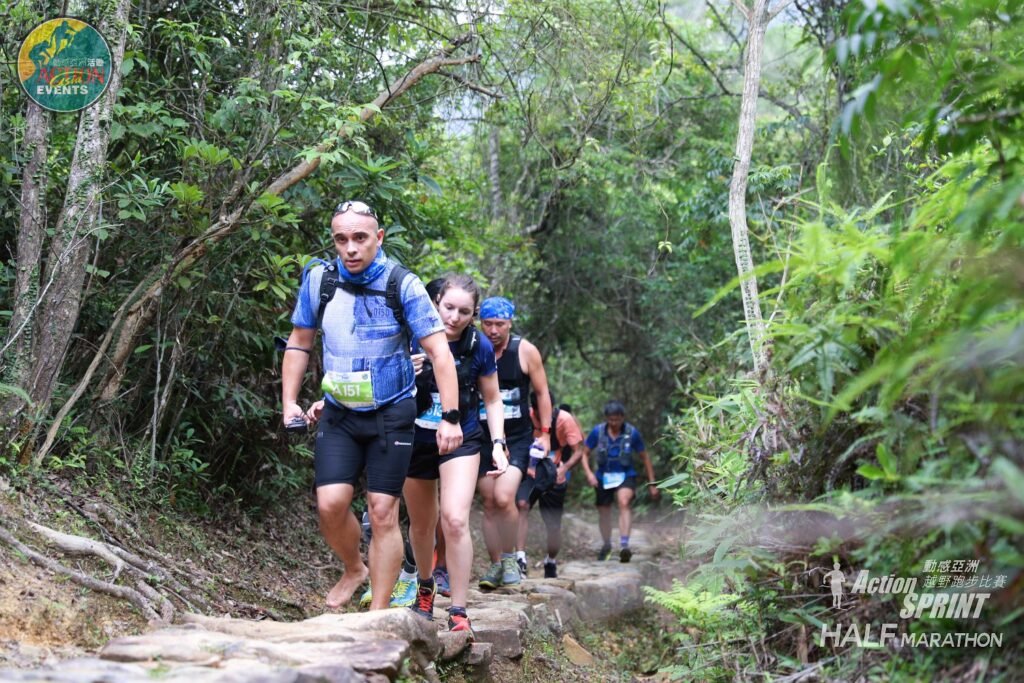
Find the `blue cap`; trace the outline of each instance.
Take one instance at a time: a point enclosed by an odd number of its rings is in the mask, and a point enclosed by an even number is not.
[[[503,297],[490,297],[482,302],[480,309],[480,319],[505,319],[509,320],[513,319],[515,311],[515,305],[509,300]]]

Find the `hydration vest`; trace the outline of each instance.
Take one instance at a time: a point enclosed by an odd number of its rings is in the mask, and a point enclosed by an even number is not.
[[[392,313],[396,321],[410,340],[413,334],[406,323],[404,311],[401,300],[401,288],[406,278],[413,273],[407,268],[396,261],[388,276],[385,290],[375,290],[368,287],[347,282],[340,278],[337,262],[324,263],[324,271],[321,278],[319,293],[319,306],[316,319],[317,329],[321,328],[324,313],[328,304],[333,298],[339,287],[354,295],[362,297],[370,296],[383,297],[387,306]]]
[[[479,333],[473,325],[469,325],[463,332],[452,355],[456,363],[457,381],[459,392],[459,410],[464,419],[474,411],[478,410],[479,401],[478,378],[473,375],[473,359],[479,347]],[[422,371],[416,378],[416,398],[418,415],[429,409],[432,403],[432,394],[438,392],[436,381],[431,363],[426,359]]]
[[[530,380],[529,375],[523,373],[520,362],[519,350],[522,339],[519,335],[513,335],[497,364],[499,387],[501,392],[505,417],[504,428],[506,437],[515,437],[523,435],[532,435],[532,421],[529,414],[530,408],[529,402]]]
[[[627,472],[632,469],[632,447],[631,438],[635,428],[630,423],[624,422],[622,429],[621,444],[618,457],[613,459],[617,461],[621,469]],[[611,441],[607,432],[607,423],[604,423],[599,431],[598,442],[594,450],[599,470],[604,470],[610,458],[608,454]]]

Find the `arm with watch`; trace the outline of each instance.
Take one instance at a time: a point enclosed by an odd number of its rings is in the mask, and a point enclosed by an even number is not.
[[[458,383],[455,362],[443,332],[437,332],[418,340],[421,346],[432,364],[435,380],[440,396],[442,411],[442,419],[437,432],[437,444],[441,454],[451,453],[461,445],[463,437],[460,423]]]
[[[496,372],[489,375],[481,375],[478,379],[478,384],[485,408],[488,430],[492,439],[490,454],[495,469],[488,472],[486,476],[495,477],[499,476],[505,472],[508,466],[508,455],[506,443],[504,436],[504,409],[499,388],[498,376]],[[488,451],[486,443],[480,458],[488,458]]]
[[[551,451],[551,428],[553,411],[546,374],[539,350],[530,342],[523,340],[520,346],[521,362],[526,366],[522,369],[529,375],[532,389],[537,398],[536,414],[541,434],[536,440],[542,444],[546,455]]]

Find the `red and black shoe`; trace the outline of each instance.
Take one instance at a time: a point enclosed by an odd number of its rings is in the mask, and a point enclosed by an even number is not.
[[[461,611],[449,613],[448,626],[449,631],[453,632],[468,631],[470,640],[475,639],[475,634],[472,629],[470,621],[467,615]]]
[[[425,584],[419,581],[415,603],[409,607],[414,613],[428,620],[433,621],[433,609],[436,590],[436,584],[433,580],[429,584]]]

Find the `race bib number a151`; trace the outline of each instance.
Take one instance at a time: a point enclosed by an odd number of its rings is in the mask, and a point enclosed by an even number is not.
[[[321,387],[324,392],[329,395],[342,405],[348,408],[365,408],[374,406],[374,398],[371,374],[369,371],[353,372],[342,372],[328,371],[323,379]]]

